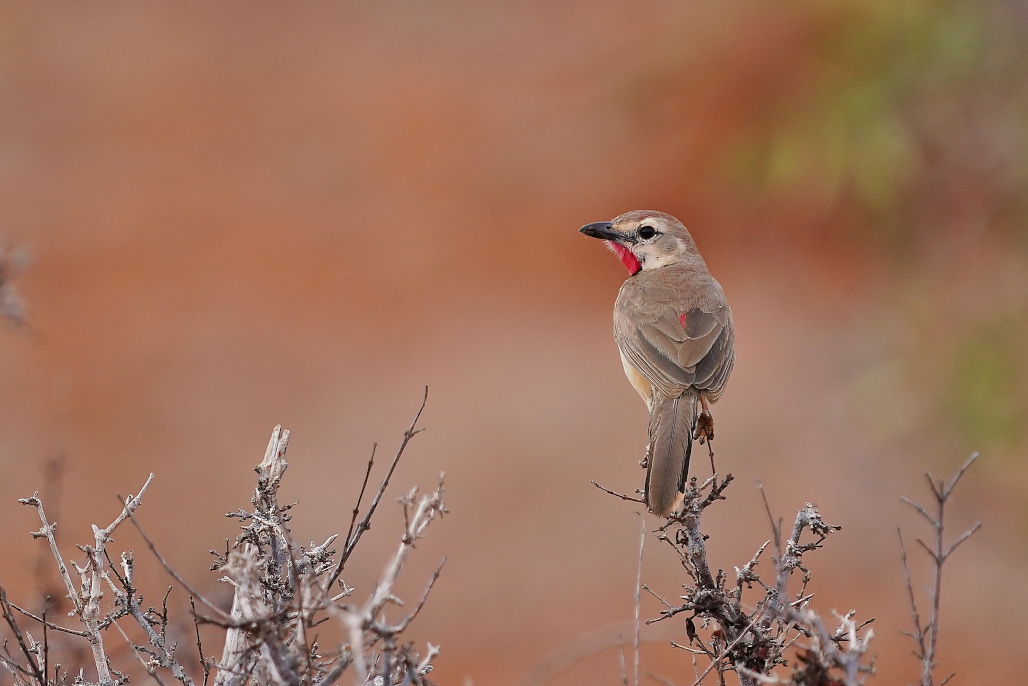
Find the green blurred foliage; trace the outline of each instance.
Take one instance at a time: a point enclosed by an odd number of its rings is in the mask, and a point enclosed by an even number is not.
[[[1010,453],[1023,445],[1028,431],[1025,420],[1028,415],[1028,345],[1028,319],[1010,317],[970,331],[955,351],[945,397],[946,410],[958,428],[968,447],[988,451],[994,454]]]
[[[717,174],[758,213],[789,214],[789,222],[808,222],[812,231],[840,232],[854,238],[876,237],[900,254],[950,236],[991,231],[1026,237],[1028,184],[1028,50],[1024,39],[1028,18],[1015,2],[962,0],[916,0],[898,3],[863,0],[827,3],[812,0],[777,8],[789,18],[769,17],[766,26],[740,28],[740,50],[751,57],[722,57],[745,63],[738,68],[755,98],[726,130],[713,163]],[[760,65],[761,58],[775,66]]]

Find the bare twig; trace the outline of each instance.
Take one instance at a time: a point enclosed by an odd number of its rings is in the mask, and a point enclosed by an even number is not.
[[[643,504],[645,504],[645,500],[625,495],[604,487],[595,481],[590,481],[590,483],[599,489],[613,496],[620,498],[621,500]]]
[[[124,639],[135,657],[149,675],[161,686],[166,686],[164,682],[160,677],[155,668],[151,663],[143,659],[140,655],[142,649],[134,644],[122,628],[116,621],[112,623]]]
[[[208,600],[186,581],[167,561],[160,553],[153,542],[139,524],[134,515],[130,511],[129,518],[151,552],[168,574],[185,589],[192,596],[198,599],[210,609],[214,611],[217,617],[212,623],[220,622],[228,625],[232,625],[232,618],[212,602]]]
[[[937,642],[940,620],[940,609],[943,565],[955,550],[981,528],[981,522],[976,523],[949,545],[945,545],[945,507],[956,486],[968,469],[978,459],[978,453],[974,453],[964,463],[948,483],[941,478],[936,481],[930,472],[924,473],[935,502],[935,513],[930,513],[927,508],[905,497],[900,498],[930,523],[935,535],[932,547],[920,539],[914,539],[927,553],[933,562],[934,570],[931,592],[931,613],[927,622],[922,625],[908,562],[908,558],[901,531],[897,530],[899,538],[901,556],[914,628],[913,632],[904,632],[918,644],[915,653],[922,665],[921,686],[935,686],[933,670],[937,665]],[[949,676],[942,683],[949,681]]]
[[[57,631],[83,638],[87,636],[86,632],[76,630],[61,626],[47,620],[43,617],[38,616],[13,603],[10,603],[11,607],[18,612],[29,618],[34,620],[44,626]]]
[[[12,609],[7,597],[6,591],[2,585],[0,585],[0,605],[6,622],[11,630],[20,649],[24,655],[29,666],[29,670],[39,686],[46,686],[46,679],[45,672],[41,670],[36,656],[26,643],[26,639],[17,623],[11,610]]]
[[[103,529],[93,526],[94,545],[81,547],[87,555],[86,567],[75,567],[81,580],[79,588],[76,588],[57,545],[54,534],[57,525],[48,522],[38,491],[30,498],[18,500],[23,504],[36,507],[42,525],[39,531],[33,533],[33,537],[47,539],[69,597],[74,605],[74,612],[82,621],[97,671],[100,686],[107,686],[114,683],[103,642],[101,629],[109,624],[100,607],[103,583],[110,583],[104,567],[104,551],[111,534],[139,506],[143,494],[153,479],[152,473],[137,494],[124,502],[122,511],[109,526]]]
[[[634,596],[634,682],[635,686],[640,686],[639,676],[640,664],[640,615],[642,580],[641,582],[643,554],[646,532],[645,519],[637,511],[640,521],[640,538],[638,556],[636,584]]]
[[[367,467],[359,494],[354,506],[349,527],[344,541],[348,542],[351,540],[360,510],[360,506],[368,484],[374,463],[374,459],[377,451],[378,443],[375,442],[368,460]]]
[[[43,662],[42,671],[45,681],[48,677],[49,671],[49,634],[47,628],[46,614],[48,612],[50,601],[49,595],[44,600],[44,604],[42,612],[43,650]]]
[[[136,621],[146,634],[149,642],[154,650],[154,658],[160,667],[167,669],[172,672],[173,677],[185,686],[193,686],[193,682],[166,644],[164,634],[156,632],[150,622],[145,616],[139,605],[133,581],[134,564],[131,552],[122,554],[123,577],[119,577],[123,587],[121,591],[115,590],[118,602]],[[166,624],[166,606],[162,616]],[[155,679],[160,680],[157,676],[153,675]],[[118,626],[120,632],[122,627]]]
[[[42,525],[39,531],[32,533],[33,538],[46,538],[50,546],[51,552],[57,564],[60,575],[67,591],[67,596],[75,606],[77,612],[80,606],[78,598],[78,594],[56,542],[55,537],[56,523],[50,524],[47,519],[39,493],[35,492],[32,497],[18,500],[21,504],[35,507]]]
[[[426,386],[422,403],[408,429],[404,432],[401,442],[365,516],[348,537],[344,549],[336,566],[324,587],[323,595],[327,595],[333,584],[337,581],[343,570],[347,561],[364,533],[369,529],[371,520],[388,486],[390,480],[410,440],[424,429],[415,428],[427,404],[428,394],[428,387]],[[370,473],[371,461],[369,460],[368,472]],[[361,498],[365,489],[362,486]]]
[[[198,623],[194,599],[190,595],[189,602],[192,613],[196,639],[196,643],[199,661],[204,671],[203,686],[207,686],[211,669],[211,665],[205,657],[199,629],[199,621]]]

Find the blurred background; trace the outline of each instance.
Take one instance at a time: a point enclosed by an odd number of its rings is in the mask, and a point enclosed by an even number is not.
[[[809,500],[844,530],[811,558],[816,608],[873,616],[880,685],[917,679],[896,527],[909,539],[929,532],[899,497],[927,498],[923,471],[949,475],[974,449],[982,452],[948,512],[953,535],[980,519],[985,526],[951,561],[945,573],[940,673],[958,672],[956,683],[1015,683],[1022,675],[1028,595],[1028,345],[1028,6],[1009,0],[787,2],[401,2],[391,3],[4,4],[0,9],[0,225],[6,244],[30,246],[34,264],[16,279],[31,326],[0,331],[0,577],[12,596],[36,607],[54,580],[29,533],[39,521],[15,500],[41,489],[68,551],[116,516],[117,500],[157,473],[139,516],[166,556],[194,584],[226,597],[207,565],[236,525],[222,514],[248,504],[256,465],[276,422],[293,430],[284,496],[298,500],[294,533],[304,543],[344,529],[373,441],[389,456],[430,385],[423,426],[395,477],[396,494],[446,471],[451,512],[418,549],[401,590],[414,599],[442,555],[449,561],[410,637],[443,645],[433,676],[440,684],[516,684],[575,662],[550,683],[620,683],[616,651],[598,649],[630,628],[639,526],[633,506],[600,493],[589,480],[626,493],[640,487],[648,416],[621,370],[610,317],[624,267],[577,227],[637,208],[661,209],[684,220],[731,301],[737,324],[737,365],[716,415],[718,469],[738,479],[706,521],[713,560],[732,574],[769,535],[756,483],[786,519]],[[397,540],[401,519],[391,500],[344,579],[366,593]],[[693,680],[689,657],[667,646],[685,627],[669,622],[647,629],[642,668],[683,684]],[[648,539],[642,580],[667,598],[688,581],[672,554]],[[135,547],[151,602],[169,583],[127,529],[115,546]],[[660,605],[646,598],[642,614],[655,617]],[[916,549],[914,573],[929,582]]]

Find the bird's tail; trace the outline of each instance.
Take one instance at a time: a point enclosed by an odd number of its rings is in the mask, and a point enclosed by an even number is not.
[[[666,516],[671,512],[679,493],[684,491],[689,466],[693,437],[693,432],[698,412],[698,395],[693,392],[687,392],[678,398],[662,398],[655,394],[652,403],[649,431],[650,440],[645,488],[645,500],[651,511],[658,516]]]

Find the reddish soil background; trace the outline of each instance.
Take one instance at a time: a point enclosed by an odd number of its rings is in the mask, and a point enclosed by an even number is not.
[[[405,573],[405,596],[413,599],[442,555],[446,568],[411,637],[443,645],[434,676],[440,684],[514,684],[555,656],[571,656],[584,635],[610,638],[630,625],[639,525],[632,507],[596,491],[590,479],[624,492],[641,486],[646,411],[622,375],[609,319],[623,268],[577,227],[635,208],[663,209],[684,219],[730,299],[738,326],[736,371],[716,412],[718,467],[739,479],[707,521],[714,560],[727,570],[744,563],[769,534],[756,483],[785,518],[809,500],[844,530],[812,557],[817,608],[876,617],[877,684],[904,684],[917,678],[895,530],[928,534],[898,496],[925,497],[923,470],[949,474],[974,447],[949,431],[931,385],[953,328],[974,328],[965,304],[987,302],[991,311],[1024,313],[1028,291],[1025,253],[987,235],[968,237],[957,252],[916,254],[905,267],[879,257],[874,244],[796,229],[803,214],[761,217],[713,176],[710,148],[740,114],[759,109],[768,81],[790,80],[790,15],[761,43],[743,4],[679,10],[670,3],[476,3],[455,1],[438,4],[205,3],[8,5],[0,9],[0,201],[5,241],[32,246],[35,264],[17,280],[38,338],[11,327],[0,336],[0,578],[14,598],[37,598],[47,579],[38,569],[33,513],[14,501],[44,487],[46,459],[65,455],[60,489],[51,493],[65,545],[88,540],[90,523],[105,524],[151,471],[156,475],[140,519],[174,565],[202,588],[217,587],[207,551],[234,534],[223,513],[246,505],[270,429],[279,422],[293,431],[285,497],[298,500],[295,533],[304,542],[344,529],[372,442],[388,455],[430,386],[423,425],[395,479],[396,493],[446,472],[451,514],[434,528]],[[957,683],[1015,683],[1023,673],[1028,479],[1018,444],[985,456],[969,475],[950,512],[954,533],[981,519],[986,525],[946,569],[940,671],[958,671]],[[696,39],[693,89],[673,97],[651,78],[682,26]],[[397,540],[398,508],[388,507],[345,580],[366,591]],[[643,670],[691,683],[692,665],[665,645],[683,626],[648,629]],[[643,582],[670,598],[687,579],[672,555],[648,540]],[[583,658],[551,683],[620,683],[615,650]],[[128,530],[116,542],[135,549],[153,602],[167,582]]]

